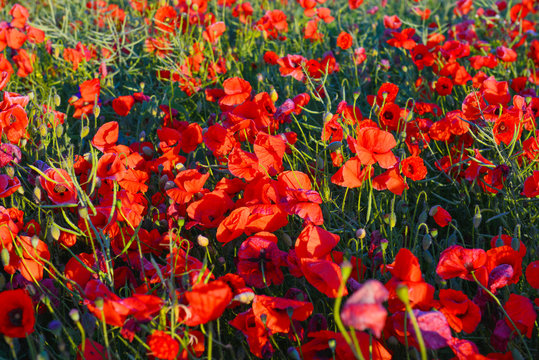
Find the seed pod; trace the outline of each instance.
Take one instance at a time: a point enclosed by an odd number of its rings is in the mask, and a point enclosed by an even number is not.
[[[50,229],[50,233],[54,240],[58,241],[59,237],[60,237],[61,233],[60,229],[53,223]]]
[[[10,262],[10,255],[9,251],[5,248],[3,248],[0,253],[0,255],[2,262],[4,266],[8,266]]]

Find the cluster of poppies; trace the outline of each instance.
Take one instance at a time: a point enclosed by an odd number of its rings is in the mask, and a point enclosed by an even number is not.
[[[535,199],[539,194],[538,95],[539,44],[532,15],[538,12],[538,1],[499,2],[491,9],[478,8],[472,0],[459,0],[448,14],[454,24],[444,28],[423,1],[416,0],[408,13],[382,15],[389,3],[352,0],[338,6],[321,0],[255,4],[230,0],[182,0],[156,4],[143,0],[129,0],[126,8],[104,1],[84,2],[91,25],[78,20],[65,26],[76,32],[89,26],[103,32],[124,32],[108,47],[81,41],[65,45],[30,21],[30,11],[19,3],[9,9],[10,22],[0,22],[0,136],[0,232],[2,271],[0,278],[0,348],[25,358],[44,352],[55,358],[110,359],[139,354],[159,359],[217,358],[370,359],[400,358],[403,352],[418,358],[507,359],[536,358],[539,263],[534,236]],[[54,70],[44,76],[33,72],[59,61],[77,79],[63,100],[54,90],[44,99],[35,83],[58,75]],[[139,42],[140,58],[152,63],[151,85],[113,86],[115,78],[131,59]],[[359,25],[340,20],[343,6],[359,18],[373,19],[368,28],[377,37],[360,41]],[[263,44],[242,75],[231,70],[249,42]],[[302,55],[295,41],[324,49]],[[241,45],[222,51],[237,29]],[[132,20],[147,30],[143,41],[136,37]],[[44,56],[41,60],[22,47],[27,45]],[[390,60],[406,71],[396,74]]]

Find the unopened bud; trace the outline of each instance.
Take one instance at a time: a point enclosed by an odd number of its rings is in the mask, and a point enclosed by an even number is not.
[[[89,218],[89,214],[88,209],[87,207],[80,207],[79,206],[78,211],[80,218],[84,219],[88,219]]]
[[[278,99],[279,98],[278,94],[274,88],[272,89],[271,89],[270,93],[270,97],[273,103],[275,103]]]
[[[205,247],[209,245],[209,239],[206,237],[202,235],[198,235],[197,240],[198,245],[202,247]]]
[[[39,244],[39,240],[38,236],[34,235],[31,238],[31,244],[34,249],[36,249],[37,248]]]
[[[429,234],[425,234],[423,237],[422,242],[422,246],[424,250],[426,250],[431,246],[432,242],[432,238]]]
[[[353,268],[353,266],[349,260],[344,260],[341,264],[341,270],[343,281],[347,280],[350,276],[352,272]]]
[[[58,241],[59,237],[60,237],[61,233],[60,229],[53,223],[50,229],[51,236],[52,236],[54,240]]]
[[[511,241],[511,246],[514,250],[518,252],[520,248],[520,240],[517,238],[513,237]]]
[[[176,187],[176,184],[172,181],[168,181],[166,182],[164,187],[165,191],[168,190],[172,189],[172,188]]]
[[[10,255],[9,251],[5,248],[3,248],[0,254],[2,262],[4,266],[4,267],[9,265],[10,261]]]
[[[154,150],[152,148],[145,146],[142,149],[142,151],[145,155],[150,156],[150,157],[154,155]]]
[[[104,299],[100,297],[97,297],[94,301],[95,306],[98,310],[102,310],[104,306]]]
[[[72,321],[77,322],[81,321],[80,320],[80,314],[78,310],[77,309],[73,309],[69,311],[69,315],[72,320]]]
[[[99,117],[100,113],[100,106],[96,104],[94,107],[93,111],[94,115],[95,118]]]
[[[54,97],[54,102],[57,107],[61,105],[61,97],[57,94],[55,94]]]
[[[291,247],[293,243],[291,238],[287,233],[283,233],[282,237],[283,241],[289,249]]]
[[[356,230],[356,237],[361,240],[365,238],[367,233],[366,234],[366,230],[363,228],[361,228]]]
[[[333,152],[340,148],[342,145],[343,144],[339,141],[335,141],[331,143],[325,149],[329,152]]]
[[[482,219],[481,211],[480,210],[478,206],[476,206],[475,209],[475,213],[473,219],[473,225],[475,229],[478,229],[481,223]]]

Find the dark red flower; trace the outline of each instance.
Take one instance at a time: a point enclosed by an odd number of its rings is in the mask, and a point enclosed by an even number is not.
[[[0,293],[0,333],[8,337],[15,338],[22,338],[33,332],[35,320],[33,304],[30,296],[23,289],[19,289],[15,290],[6,290]]]

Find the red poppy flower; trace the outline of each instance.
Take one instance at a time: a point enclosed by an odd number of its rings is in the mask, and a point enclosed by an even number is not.
[[[396,195],[401,196],[404,190],[408,189],[408,185],[404,181],[404,180],[398,170],[399,169],[395,167],[385,171],[385,172],[373,178],[372,181],[373,188],[379,191],[389,190]]]
[[[99,128],[92,140],[92,145],[99,150],[104,152],[108,148],[114,146],[118,140],[119,132],[119,125],[117,121],[113,121],[104,124]]]
[[[77,203],[78,196],[74,185],[67,171],[61,169],[49,168],[44,173],[45,176],[40,176],[40,186],[46,191],[49,198],[54,204],[73,204]]]
[[[349,6],[351,10],[355,10],[356,9],[363,3],[363,0],[348,0]]]
[[[238,237],[243,233],[247,224],[248,219],[251,212],[248,207],[242,207],[235,209],[219,224],[216,235],[216,239],[224,245]]]
[[[412,156],[402,160],[400,164],[402,173],[405,176],[415,181],[423,180],[427,174],[427,169],[422,158],[418,156]]]
[[[318,259],[300,258],[301,271],[309,283],[315,287],[315,288],[329,297],[334,298],[338,297],[338,291],[342,278],[341,270],[339,266],[332,261],[328,260]],[[343,297],[349,293],[345,287]]]
[[[539,195],[539,171],[535,171],[525,180],[523,190],[521,193],[523,195],[530,198],[535,197]]]
[[[164,32],[169,33],[175,33],[175,29],[178,15],[172,6],[161,6],[156,12],[154,16],[155,26]]]
[[[15,290],[6,290],[0,293],[0,302],[1,306],[0,313],[0,333],[8,337],[15,338],[21,338],[25,337],[33,332],[35,320],[33,304],[30,296],[23,289],[19,289]]]
[[[367,127],[359,130],[357,134],[357,141],[350,137],[347,139],[351,148],[356,154],[362,165],[372,165],[378,163],[383,169],[388,169],[394,166],[398,162],[395,156],[390,150],[397,145],[392,133],[375,128]]]
[[[309,223],[299,234],[295,244],[296,255],[301,258],[322,258],[329,254],[332,249],[336,246],[339,241],[339,236],[331,233],[326,230],[311,223]]]
[[[312,303],[290,299],[271,297],[263,295],[258,295],[254,298],[252,307],[254,315],[262,322],[261,317],[266,316],[265,326],[273,333],[287,333],[290,329],[290,320],[302,321],[306,320],[312,313],[313,309]]]
[[[92,314],[101,321],[104,319],[105,323],[112,326],[122,327],[125,321],[131,312],[131,308],[122,303],[122,299],[112,292],[99,280],[91,280],[85,285],[84,294],[85,298],[84,303]],[[99,308],[96,303],[98,299],[104,303]]]
[[[439,306],[434,306],[445,315],[451,328],[457,332],[463,331],[470,334],[476,329],[481,319],[481,312],[478,306],[473,302],[461,291],[450,289],[441,289],[439,295]]]
[[[221,316],[226,308],[230,303],[233,296],[231,288],[224,282],[220,280],[215,280],[206,284],[202,283],[195,284],[192,289],[184,294],[188,302],[191,315],[187,318],[185,322],[187,326],[195,326],[206,323],[210,321],[215,320]]]
[[[435,89],[438,94],[438,95],[443,96],[450,95],[452,91],[453,86],[453,82],[449,78],[445,77],[440,77],[436,83]]]
[[[446,227],[452,220],[452,218],[448,211],[438,205],[436,205],[431,208],[429,212],[429,215],[433,217],[438,226],[442,227]]]
[[[25,137],[28,124],[28,118],[25,110],[22,105],[18,104],[11,104],[6,109],[0,112],[0,125],[1,129],[0,134],[4,133],[9,141],[13,144],[18,144],[21,138]],[[4,99],[4,103],[6,102]]]
[[[225,31],[226,30],[226,26],[224,22],[216,22],[206,27],[208,28],[203,32],[203,38],[207,41],[212,44],[215,44],[220,37]]]
[[[487,258],[486,268],[489,274],[489,287],[491,286],[491,282],[495,280],[493,272],[502,270],[502,272],[510,271],[507,275],[502,275],[504,278],[501,284],[497,284],[496,289],[510,284],[517,284],[522,274],[522,258],[519,253],[509,246],[505,245],[491,249],[486,252]],[[499,266],[506,265],[504,269]]]
[[[539,289],[539,260],[535,260],[537,261],[532,262],[527,266],[526,271],[526,278],[528,282],[533,288],[538,289]]]
[[[274,136],[261,132],[256,137],[253,147],[254,152],[257,158],[262,172],[266,173],[270,176],[275,176],[283,170],[283,158],[286,148],[286,142],[279,136]]]
[[[372,168],[362,167],[362,164],[359,158],[357,156],[348,160],[331,178],[331,182],[337,185],[350,188],[354,188],[361,187],[364,181],[371,177],[374,172]]]
[[[485,265],[487,261],[487,255],[485,251],[481,249],[466,249],[458,245],[453,245],[442,252],[437,266],[436,273],[441,277],[446,280],[457,277],[464,279],[474,281],[471,272],[479,269]]]
[[[346,50],[350,48],[353,44],[353,39],[351,35],[343,31],[342,30],[337,39],[337,46],[344,50]]]
[[[248,181],[253,181],[256,177],[264,174],[260,169],[257,157],[253,154],[245,151],[238,147],[233,149],[228,158],[228,168],[231,173],[235,176],[242,178]]]
[[[390,45],[399,48],[403,48],[409,50],[416,46],[416,41],[412,39],[415,34],[415,28],[407,28],[399,32],[397,31],[392,32],[392,38],[386,41]]]
[[[4,174],[0,174],[0,198],[5,198],[11,195],[17,191],[21,186],[20,180],[16,177],[11,178],[9,175]]]
[[[453,338],[451,334],[451,330],[445,317],[441,312],[433,311],[426,311],[414,310],[414,314],[417,320],[426,348],[434,350],[449,346],[453,342]],[[408,318],[408,329],[411,329],[413,336],[416,336],[411,320]]]
[[[91,278],[92,274],[87,268],[92,269],[95,263],[95,258],[93,254],[87,253],[81,253],[74,257],[70,258],[68,262],[66,263],[64,271],[65,277],[69,280],[66,285],[70,290],[74,290],[71,281],[72,281],[78,284],[81,290],[85,288],[86,285]]]
[[[285,265],[286,252],[280,250],[277,246],[277,239],[272,233],[259,233],[254,236],[250,237],[242,243],[238,251],[237,273],[244,279],[246,284],[258,288],[264,288],[273,284],[278,285],[284,281],[284,276],[280,268]]]
[[[389,29],[397,29],[401,27],[402,23],[402,22],[398,16],[397,15],[393,15],[391,16],[384,15],[383,22],[385,27]]]
[[[259,318],[255,316],[252,307],[249,311],[238,314],[233,320],[229,322],[231,326],[241,331],[246,336],[250,351],[254,355],[260,358],[271,357],[273,350],[272,346],[269,340],[269,331]]]
[[[521,333],[529,338],[531,338],[537,314],[531,301],[527,297],[511,293],[507,302],[504,304],[504,308],[509,316],[515,324],[518,329]],[[508,318],[505,318],[505,322],[510,328],[514,330],[514,328]]]
[[[371,329],[376,337],[380,338],[382,330],[385,326],[385,322],[387,315],[387,311],[382,305],[383,302],[387,301],[389,293],[385,287],[378,280],[368,280],[357,290],[346,301],[341,312],[341,317],[344,324],[353,327],[358,330]]]
[[[113,109],[117,115],[124,117],[128,115],[135,102],[135,100],[133,96],[129,95],[125,96],[121,96],[117,98],[116,98],[112,101],[112,105]]]
[[[170,360],[176,359],[178,353],[180,348],[180,345],[178,341],[168,334],[164,332],[159,330],[155,330],[151,335],[147,337],[146,342],[150,349],[152,355],[159,359]]]
[[[496,50],[496,55],[501,61],[506,62],[513,62],[517,60],[517,53],[512,49],[508,48],[504,46],[499,46]]]

